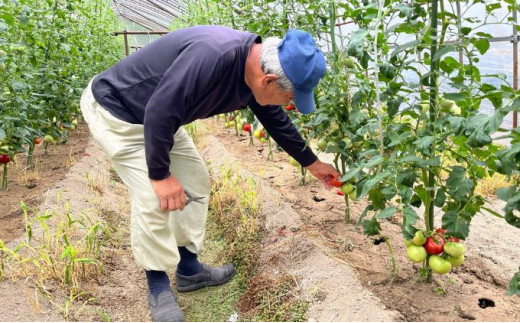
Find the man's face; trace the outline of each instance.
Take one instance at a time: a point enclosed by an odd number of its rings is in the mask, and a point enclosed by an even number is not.
[[[269,105],[286,105],[290,104],[294,97],[294,91],[287,91],[281,88],[281,86],[276,82],[277,76],[272,74],[267,74],[263,80],[255,87],[251,88],[256,101],[262,106]]]

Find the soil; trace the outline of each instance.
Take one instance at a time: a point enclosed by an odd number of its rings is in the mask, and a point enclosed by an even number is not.
[[[397,277],[393,275],[390,255],[385,243],[365,236],[355,223],[367,204],[364,200],[351,203],[352,223],[344,223],[344,198],[325,189],[308,174],[306,187],[299,185],[299,171],[288,163],[287,153],[275,152],[273,161],[267,161],[268,146],[255,142],[255,147],[249,147],[249,137],[242,135],[237,138],[232,130],[225,129],[210,120],[204,123],[210,130],[207,147],[201,151],[212,173],[221,163],[232,163],[248,176],[255,176],[261,188],[262,210],[266,217],[265,227],[267,232],[263,245],[260,273],[273,276],[290,275],[298,282],[300,296],[309,302],[308,319],[313,321],[520,321],[520,296],[505,296],[508,281],[517,270],[520,257],[520,242],[517,229],[490,215],[478,215],[472,223],[470,236],[465,243],[467,251],[465,264],[448,275],[435,276],[434,285],[417,281],[417,267],[407,260],[398,217],[383,224],[383,231],[391,242],[398,271]],[[93,218],[100,218],[119,229],[116,241],[118,248],[104,256],[104,273],[98,281],[91,283],[96,299],[78,307],[66,320],[101,321],[108,317],[113,321],[150,321],[145,300],[146,288],[142,273],[133,261],[129,243],[129,207],[126,189],[111,173],[109,164],[97,145],[92,141],[84,124],[71,134],[66,145],[51,146],[46,157],[36,148],[37,174],[27,186],[20,168],[9,173],[9,190],[1,193],[2,211],[0,222],[0,237],[11,248],[25,239],[23,215],[19,209],[20,199],[39,211],[55,207],[59,200],[69,202],[71,210],[87,210]],[[29,280],[2,280],[0,284],[0,321],[64,321],[63,313],[45,297],[34,298],[35,288]],[[54,304],[66,304],[66,296],[53,293]],[[489,205],[498,211],[504,206],[498,200]],[[18,165],[25,162],[23,156],[19,156]],[[330,160],[330,156],[319,156],[324,160]]]

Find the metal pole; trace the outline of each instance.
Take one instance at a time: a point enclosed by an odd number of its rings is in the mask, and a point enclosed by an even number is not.
[[[127,31],[123,32],[124,37],[125,53],[126,56],[129,56],[128,38],[128,37],[126,32]]]
[[[460,2],[458,1],[456,2],[457,12],[457,22],[460,26],[461,22],[461,11]],[[462,50],[459,50],[459,62],[462,66],[463,62],[463,55]],[[463,43],[462,42],[462,40],[460,34],[459,32],[458,39],[459,44]]]

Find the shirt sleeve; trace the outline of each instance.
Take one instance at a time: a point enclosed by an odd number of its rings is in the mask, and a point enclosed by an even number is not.
[[[282,148],[286,152],[299,162],[302,166],[306,167],[312,164],[318,159],[310,147],[309,148],[290,119],[280,106],[261,106],[253,98],[249,105],[256,116],[270,135]]]
[[[186,110],[199,98],[204,95],[210,90],[226,62],[209,46],[199,43],[190,45],[179,54],[165,73],[146,106],[144,120],[144,132],[146,160],[150,179],[161,180],[170,176],[170,157],[169,153],[174,145],[174,134],[183,124]]]

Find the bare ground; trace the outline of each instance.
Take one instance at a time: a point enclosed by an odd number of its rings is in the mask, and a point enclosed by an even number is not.
[[[287,163],[288,157],[283,152],[275,153],[275,161],[266,161],[267,145],[248,147],[248,138],[244,136],[236,137],[233,132],[207,121],[207,125],[212,129],[213,136],[208,136],[209,146],[202,152],[211,170],[215,171],[221,163],[233,163],[248,176],[254,175],[260,183],[262,192],[262,211],[266,217],[265,227],[268,234],[264,240],[259,272],[274,276],[290,275],[298,283],[301,298],[309,302],[308,319],[314,321],[520,321],[519,297],[505,297],[506,284],[517,269],[520,250],[518,231],[501,220],[488,215],[477,216],[472,224],[470,236],[466,243],[467,259],[463,267],[437,279],[434,285],[416,281],[416,269],[406,258],[404,246],[399,228],[399,218],[384,224],[383,230],[391,240],[400,274],[393,278],[389,253],[384,243],[376,243],[362,234],[361,229],[344,222],[344,199],[321,187],[319,183],[309,178],[308,186],[299,186],[299,172]],[[0,237],[12,247],[24,240],[23,216],[16,208],[21,199],[39,210],[56,208],[58,196],[70,203],[71,210],[86,210],[92,218],[99,218],[120,229],[114,239],[117,248],[110,249],[104,256],[104,273],[98,281],[91,282],[90,288],[97,299],[76,305],[67,320],[100,321],[108,317],[113,321],[150,321],[145,301],[146,289],[142,271],[134,265],[129,245],[129,208],[125,188],[111,174],[109,165],[99,148],[91,141],[85,128],[71,134],[68,145],[51,147],[49,154],[56,157],[51,164],[45,164],[50,158],[45,158],[35,187],[24,193],[23,183],[16,187],[17,173],[11,172],[9,191],[0,193],[5,216],[0,219]],[[54,305],[40,293],[36,293],[32,282],[21,280],[14,282],[7,280],[0,282],[0,321],[64,321],[63,312],[57,308],[66,303],[66,295],[61,295],[57,286],[51,287]],[[363,200],[352,204],[352,220],[356,221],[366,204]],[[481,308],[478,302],[483,299],[493,300],[495,307]],[[494,209],[500,209],[501,205],[495,201]],[[64,167],[52,169],[65,161]]]

